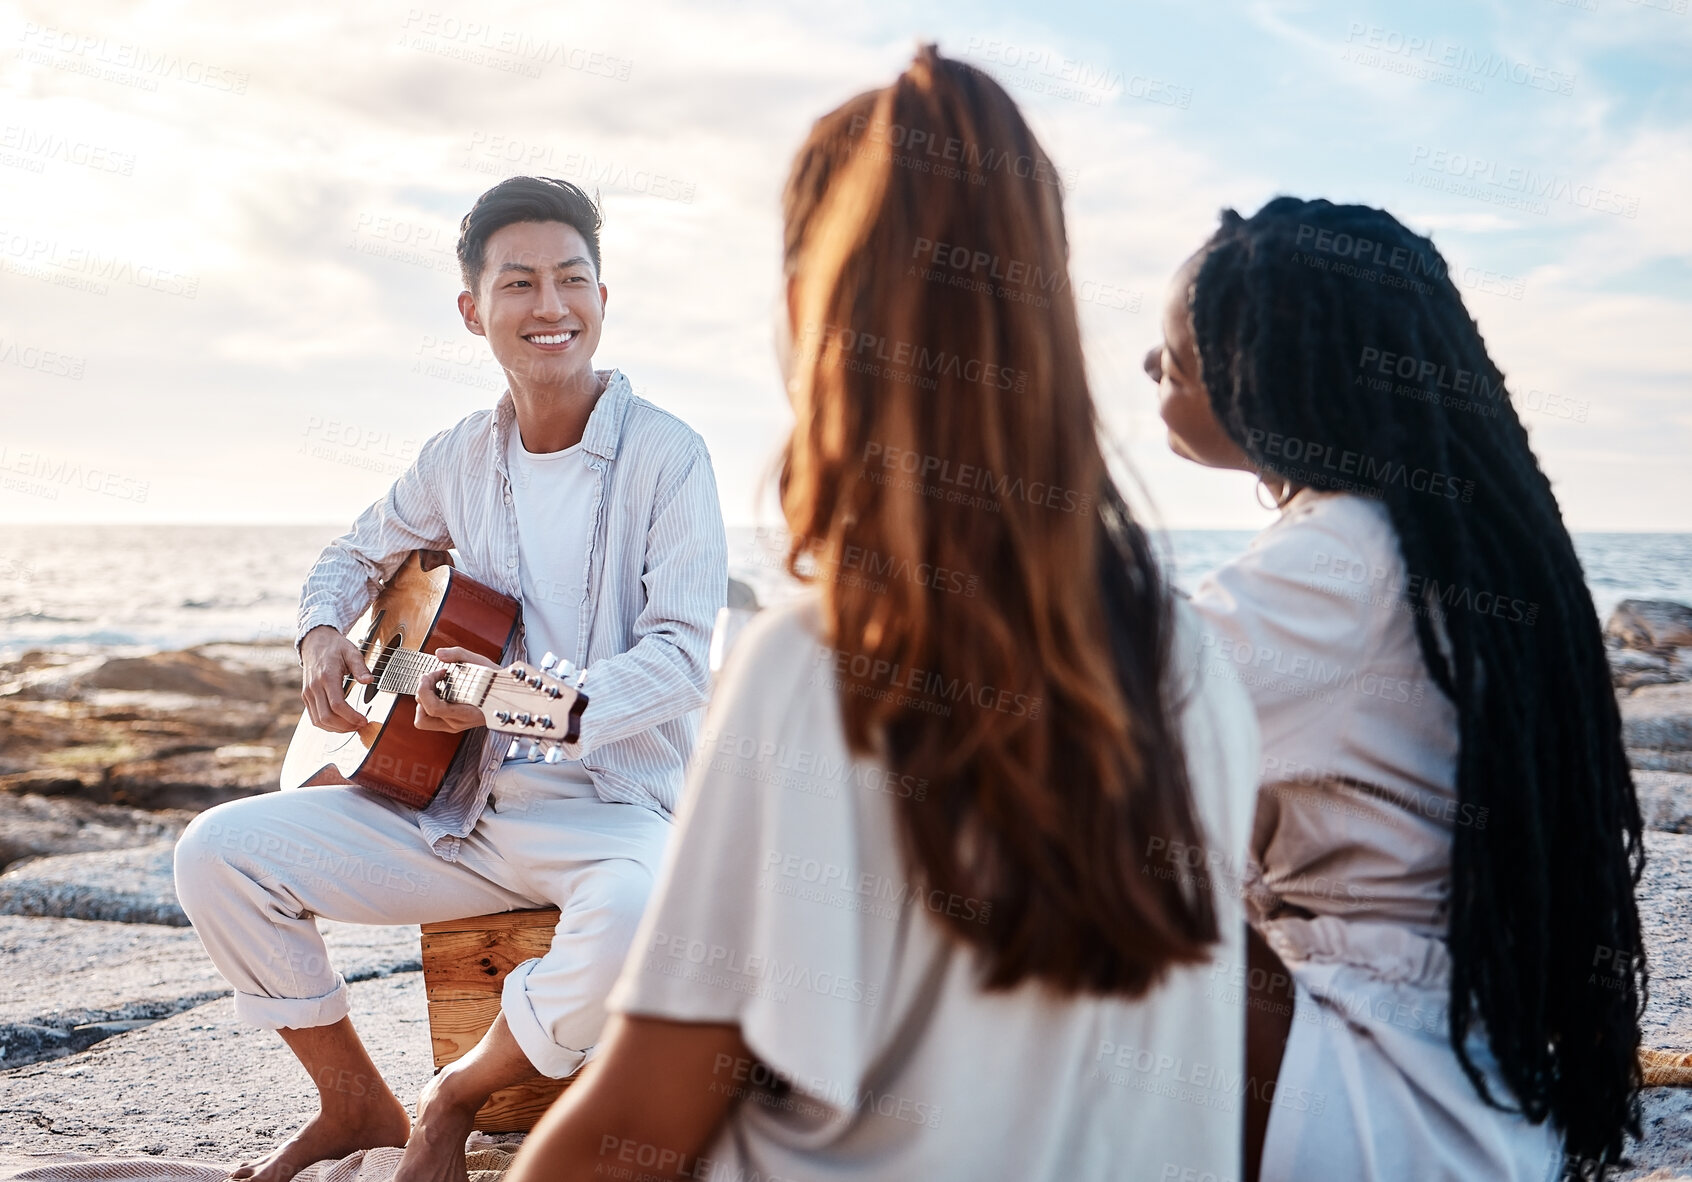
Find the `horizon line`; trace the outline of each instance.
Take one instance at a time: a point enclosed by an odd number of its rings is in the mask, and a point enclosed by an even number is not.
[[[166,527],[196,527],[323,528],[335,531],[332,537],[347,533],[347,523],[316,521],[221,520],[43,520],[13,521],[0,519],[0,530],[12,527],[34,528],[47,527],[118,527],[123,528]],[[1153,524],[1142,520],[1141,525],[1152,533],[1172,532],[1255,533],[1268,527],[1268,522],[1234,525],[1205,525]],[[1692,523],[1685,528],[1671,529],[1648,529],[1586,526],[1569,529],[1570,534],[1613,534],[1647,536],[1692,536]],[[778,523],[751,520],[724,521],[725,530],[769,528]]]

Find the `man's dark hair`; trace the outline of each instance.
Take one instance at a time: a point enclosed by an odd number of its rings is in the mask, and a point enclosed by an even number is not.
[[[577,229],[587,244],[596,277],[600,271],[599,235],[603,219],[596,201],[571,182],[547,177],[519,176],[507,179],[482,194],[462,220],[457,248],[463,282],[468,290],[474,291],[485,265],[487,240],[493,233],[508,225],[521,222],[560,222]]]
[[[1526,1119],[1556,1124],[1571,1160],[1618,1162],[1626,1133],[1639,1136],[1639,1023],[1648,987],[1635,891],[1643,866],[1642,822],[1595,606],[1569,533],[1504,382],[1435,245],[1381,209],[1279,197],[1248,219],[1226,210],[1197,273],[1190,304],[1203,378],[1216,417],[1258,470],[1323,489],[1364,491],[1385,505],[1407,570],[1421,577],[1421,589],[1407,592],[1423,661],[1457,716],[1456,792],[1463,820],[1454,823],[1447,943],[1451,957],[1449,1039],[1459,1062],[1482,1098],[1498,1106],[1466,1044],[1471,1030],[1483,1029],[1504,1079]],[[1380,472],[1343,478],[1330,464],[1281,470],[1265,438],[1310,441]],[[1439,589],[1510,594],[1538,608],[1524,619],[1441,607]],[[1472,498],[1414,491],[1406,470],[1473,477]],[[1381,380],[1380,356],[1431,362],[1412,382]],[[1436,373],[1471,376],[1473,391],[1456,399],[1432,385]]]

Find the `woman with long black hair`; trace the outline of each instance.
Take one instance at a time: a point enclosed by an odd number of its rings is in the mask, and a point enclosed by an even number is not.
[[[1495,366],[1434,245],[1379,209],[1281,197],[1246,219],[1232,211],[1172,282],[1161,344],[1146,357],[1174,450],[1198,463],[1258,473],[1282,517],[1197,589],[1207,673],[1245,683],[1257,707],[1264,751],[1248,904],[1270,981],[1278,955],[1295,986],[1288,996],[1255,998],[1250,1014],[1254,1074],[1324,1096],[1320,1113],[1277,1106],[1256,1113],[1264,1179],[1538,1179],[1593,1172],[1619,1158],[1625,1131],[1637,1132],[1637,1051],[1645,982],[1634,890],[1643,862],[1641,827],[1596,613],[1559,508]]]

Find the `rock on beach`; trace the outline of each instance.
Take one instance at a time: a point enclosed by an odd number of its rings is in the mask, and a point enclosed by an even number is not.
[[[0,792],[0,872],[22,859],[46,855],[127,849],[177,837],[195,813],[187,810],[148,811],[120,806],[94,804],[74,798]]]
[[[1683,648],[1692,648],[1692,607],[1674,601],[1629,599],[1619,603],[1606,624],[1605,635],[1616,639],[1625,648],[1644,651],[1669,652]]]
[[[174,839],[136,848],[56,855],[25,860],[0,875],[0,914],[113,921],[122,923],[189,926],[175,894],[173,868]]]
[[[1692,607],[1666,600],[1625,600],[1616,607],[1605,627],[1605,644],[1622,717],[1624,742],[1631,765],[1640,773],[1692,773]]]
[[[1615,608],[1606,624],[1604,632],[1614,683],[1620,688],[1630,689],[1644,686],[1692,681],[1692,607],[1672,601],[1654,600],[1624,600]]]
[[[224,801],[275,789],[286,746],[300,713],[299,670],[290,644],[217,644],[141,657],[89,657],[35,650],[0,668],[0,793],[61,797],[99,804],[198,811]]]

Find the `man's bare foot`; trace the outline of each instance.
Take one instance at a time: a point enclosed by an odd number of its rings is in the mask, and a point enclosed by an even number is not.
[[[381,1095],[353,1109],[338,1106],[332,1111],[321,1111],[292,1137],[263,1158],[238,1165],[229,1176],[241,1182],[290,1182],[300,1171],[319,1161],[341,1159],[358,1150],[386,1146],[404,1146],[410,1134],[410,1121],[405,1108],[383,1083]]]
[[[468,1182],[464,1143],[473,1129],[474,1116],[486,1098],[459,1095],[454,1074],[448,1071],[436,1075],[424,1088],[418,1102],[417,1119],[393,1182]]]

